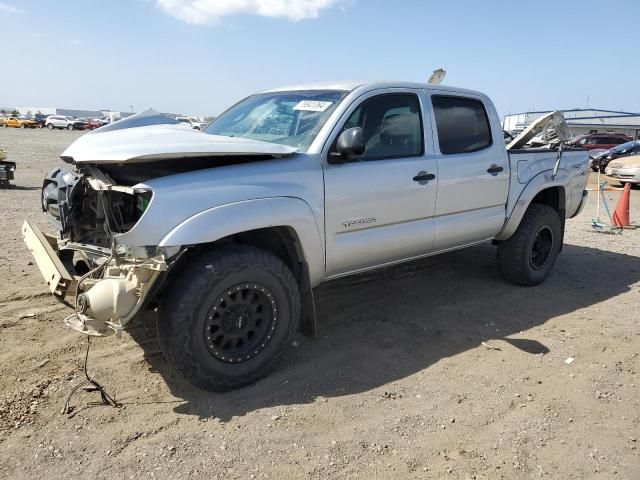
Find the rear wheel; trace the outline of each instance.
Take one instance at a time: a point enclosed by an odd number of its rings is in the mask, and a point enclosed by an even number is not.
[[[159,309],[158,336],[165,356],[183,378],[202,389],[213,391],[223,391],[237,388],[253,383],[269,374],[277,365],[294,331],[300,317],[300,297],[298,285],[290,270],[280,259],[269,253],[252,247],[233,245],[204,253],[192,259],[172,283]]]
[[[562,243],[562,225],[559,213],[548,205],[538,204],[531,204],[525,214],[518,228],[512,237],[498,245],[498,261],[501,272],[505,279],[517,284],[528,286],[537,285],[545,280],[553,267]]]
[[[74,127],[73,124],[68,124],[66,128],[70,131],[73,130]]]

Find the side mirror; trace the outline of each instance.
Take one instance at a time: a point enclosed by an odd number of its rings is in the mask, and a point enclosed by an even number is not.
[[[333,155],[341,159],[347,160],[363,154],[365,150],[364,137],[363,131],[361,127],[353,127],[342,132],[339,136],[336,143],[336,151],[337,155]]]

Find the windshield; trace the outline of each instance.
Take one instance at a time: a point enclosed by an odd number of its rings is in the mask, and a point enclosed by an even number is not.
[[[312,142],[316,135],[331,113],[347,93],[343,91],[325,90],[321,91],[303,91],[275,92],[255,95],[247,98],[232,107],[216,119],[205,131],[205,133],[233,137],[240,137],[287,145],[306,150]]]

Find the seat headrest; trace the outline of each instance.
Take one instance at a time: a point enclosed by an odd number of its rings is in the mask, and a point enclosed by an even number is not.
[[[386,139],[390,140],[399,139],[403,139],[408,140],[419,135],[419,118],[417,113],[401,113],[388,115],[384,118],[381,130],[381,136]]]

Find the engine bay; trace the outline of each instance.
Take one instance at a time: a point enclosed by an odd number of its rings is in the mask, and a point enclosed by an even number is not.
[[[151,199],[151,191],[139,191],[126,186],[116,186],[111,179],[94,168],[94,172],[77,169],[56,168],[46,175],[42,189],[42,208],[51,224],[59,231],[61,240],[108,248],[112,246],[113,235],[123,233],[131,229],[143,214]]]

